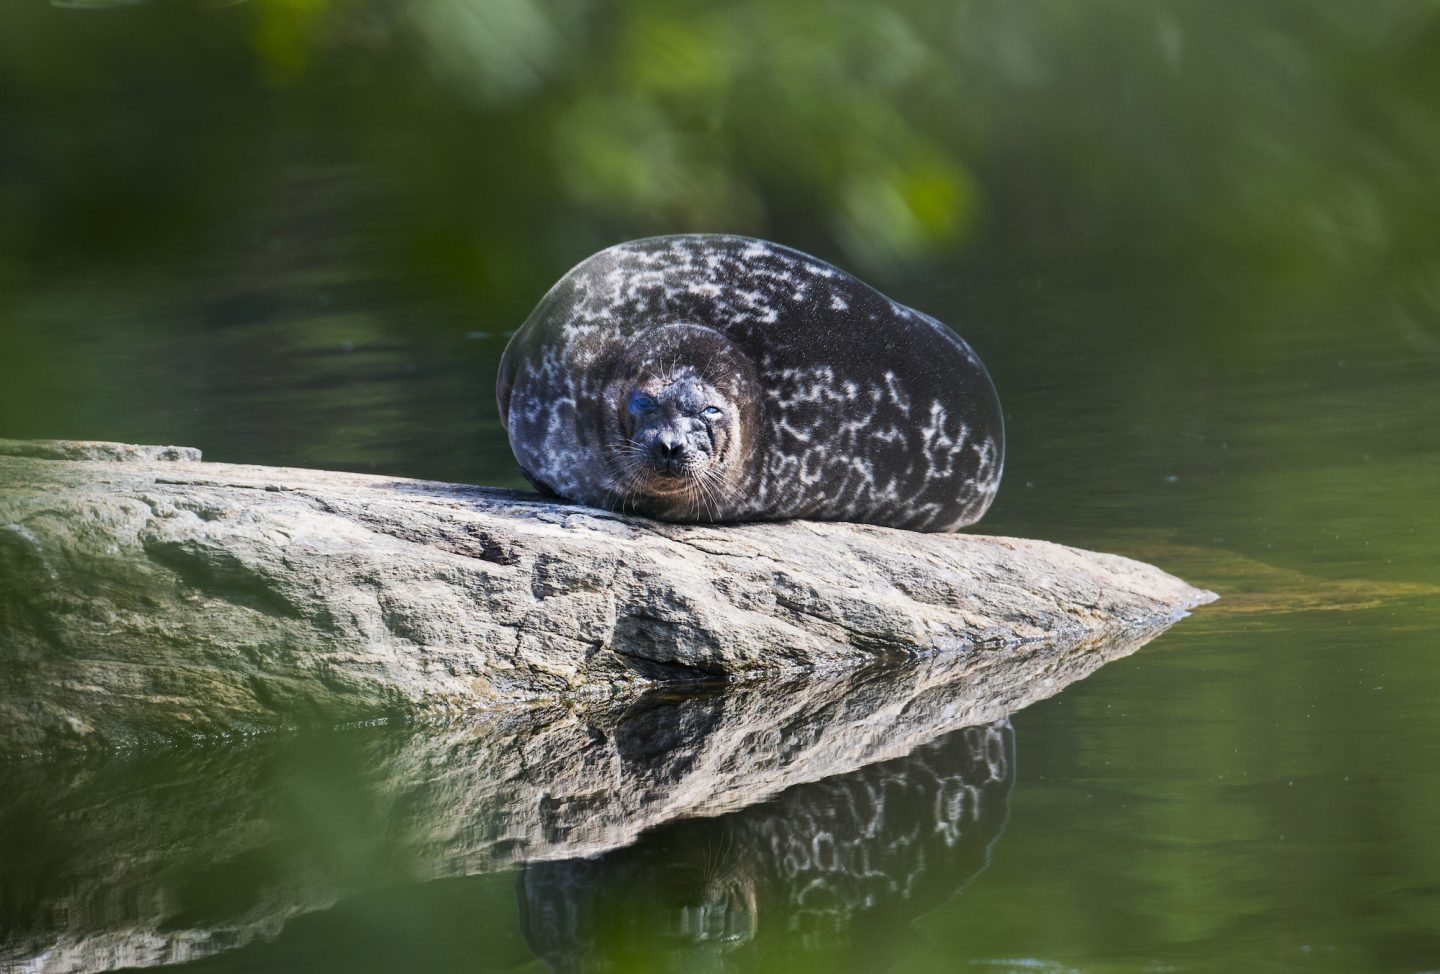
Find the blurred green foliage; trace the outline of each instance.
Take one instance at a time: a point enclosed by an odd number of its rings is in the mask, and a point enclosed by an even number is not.
[[[1372,291],[1378,279],[1397,300],[1432,314],[1440,297],[1439,204],[1432,175],[1440,166],[1440,5],[1402,0],[1356,5],[1277,0],[1251,4],[922,2],[739,3],[421,0],[411,3],[268,0],[231,5],[176,1],[100,10],[25,5],[12,12],[0,40],[7,146],[0,157],[1,263],[11,284],[87,261],[235,252],[237,223],[259,201],[276,199],[297,167],[345,166],[362,177],[345,210],[353,228],[378,234],[396,259],[477,299],[520,308],[561,266],[618,237],[717,228],[782,238],[824,252],[870,276],[933,273],[983,261],[1021,265],[1122,263],[1196,281],[1334,302]]]

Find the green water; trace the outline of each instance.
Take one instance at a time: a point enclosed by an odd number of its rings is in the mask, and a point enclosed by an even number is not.
[[[0,774],[0,970],[100,970],[171,962],[197,970],[1364,971],[1440,971],[1440,112],[1440,8],[1432,3],[762,3],[298,2],[14,5],[0,34],[0,434],[194,444],[211,460],[315,466],[520,486],[493,408],[493,373],[506,338],[550,283],[587,253],[623,238],[690,230],[752,232],[818,253],[959,329],[988,363],[1007,412],[1008,470],[984,531],[1056,540],[1145,558],[1222,596],[1139,651],[999,723],[945,733],[898,755],[734,807],[584,847],[589,858],[455,855],[499,835],[518,795],[543,812],[548,783],[524,769],[469,792],[513,729],[486,723],[457,737],[363,727],[246,746],[4,766]],[[628,773],[662,775],[668,751],[643,744],[714,703],[680,698],[609,718],[601,735],[628,741]],[[450,790],[467,794],[466,819],[426,831]],[[600,792],[595,821],[625,820]]]

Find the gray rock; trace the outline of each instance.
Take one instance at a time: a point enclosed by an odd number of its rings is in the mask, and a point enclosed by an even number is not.
[[[399,716],[433,716],[529,700],[633,695],[662,680],[763,676],[935,654],[949,656],[1155,624],[1215,597],[1143,563],[1038,541],[971,535],[928,535],[860,525],[806,522],[715,527],[666,524],[502,490],[344,473],[201,463],[182,448],[0,441],[0,743],[6,753],[246,734],[288,726]]]
[[[57,440],[16,440],[0,439],[0,456],[23,457],[58,460],[166,461],[186,461],[197,462],[202,459],[201,451],[191,447],[129,444],[104,441]]]

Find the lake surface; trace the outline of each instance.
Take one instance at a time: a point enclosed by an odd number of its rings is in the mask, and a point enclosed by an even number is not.
[[[858,5],[820,17],[786,2],[699,14],[685,5],[474,5],[436,0],[403,13],[379,4],[113,5],[26,7],[0,37],[0,434],[193,444],[211,460],[313,466],[522,487],[494,412],[494,374],[504,342],[548,285],[588,252],[620,239],[681,230],[746,231],[812,250],[958,329],[989,365],[1007,414],[1009,457],[998,501],[978,529],[1108,550],[1150,561],[1222,597],[1150,642],[1018,712],[857,748],[850,766],[781,778],[729,803],[679,802],[669,818],[647,805],[752,715],[742,697],[669,695],[624,712],[533,713],[426,731],[381,727],[107,758],[0,764],[0,971],[106,970],[169,965],[197,971],[1440,971],[1440,209],[1440,11],[1402,2],[1351,12],[1277,3],[1020,15],[1002,3]],[[579,765],[539,759],[589,742],[622,762],[585,815],[551,813]],[[718,752],[761,766],[843,721],[822,707],[780,733]],[[866,686],[882,700],[904,677],[879,675]]]

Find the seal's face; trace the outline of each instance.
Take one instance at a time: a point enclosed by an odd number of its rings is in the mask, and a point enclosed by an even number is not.
[[[705,469],[723,459],[732,429],[734,409],[723,392],[699,376],[693,368],[686,367],[664,380],[652,377],[634,387],[625,398],[624,410],[627,439],[638,450],[636,457],[662,489],[669,480],[679,481],[703,476]]]
[[[727,471],[733,464],[739,418],[737,406],[726,390],[707,380],[694,366],[680,366],[667,374],[649,374],[639,381],[620,385],[616,392],[624,399],[616,405],[622,439],[617,451],[624,488],[634,493],[643,507],[690,507],[702,515],[728,492]]]
[[[660,516],[723,520],[733,508],[752,463],[746,461],[753,437],[754,402],[758,401],[752,370],[723,337],[708,329],[679,324],[650,331],[632,347],[606,388],[605,414],[612,418],[609,432],[603,436],[618,506]]]

